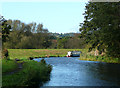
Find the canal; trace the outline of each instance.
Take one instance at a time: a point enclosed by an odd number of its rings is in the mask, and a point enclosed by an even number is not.
[[[79,57],[52,57],[48,58],[44,58],[47,63],[52,65],[53,67],[52,73],[51,71],[50,81],[46,82],[43,86],[120,86],[120,64],[109,64],[104,62],[90,61],[79,60],[78,61]],[[37,58],[39,59],[34,59],[34,60],[39,62],[42,58]]]

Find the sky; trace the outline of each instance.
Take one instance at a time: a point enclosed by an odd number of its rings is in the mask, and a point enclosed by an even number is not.
[[[56,33],[54,32],[61,33],[78,32],[79,32],[79,24],[83,22],[84,20],[84,16],[83,14],[85,10],[85,6],[87,2],[78,2],[74,1],[70,2],[53,2],[55,1],[49,2],[17,2],[13,1],[11,2],[2,2],[1,6],[2,14],[3,15],[5,19],[19,20],[27,24],[32,22],[36,22],[38,25],[38,23],[42,23],[44,28],[46,28],[51,32]]]

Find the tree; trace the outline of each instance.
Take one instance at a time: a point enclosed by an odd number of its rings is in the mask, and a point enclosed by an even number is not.
[[[37,27],[37,31],[36,29],[37,33],[41,33],[40,32],[42,33],[43,29],[43,25],[42,24],[38,24]]]
[[[68,37],[64,37],[62,38],[58,38],[57,43],[57,47],[58,49],[62,49],[67,48],[66,45],[67,47],[66,43],[67,45]]]
[[[84,39],[83,38],[79,38],[79,35],[77,34],[75,34],[74,37],[69,38],[66,44],[66,47],[69,49],[77,49],[82,48],[80,49],[85,48],[86,44],[84,43]]]
[[[3,52],[2,50],[2,58],[6,57],[7,60],[9,55],[8,53],[8,50],[4,48],[6,47],[2,46],[1,48],[1,45],[3,45],[4,45],[4,44],[6,41],[8,37],[9,31],[10,33],[11,26],[7,24],[7,20],[4,19],[2,15],[0,18],[0,26],[1,24],[0,29],[3,29],[1,30],[0,30],[0,50],[2,47]],[[2,39],[2,41],[1,41],[1,37]],[[1,44],[1,43],[1,42],[3,43]],[[2,33],[2,34],[1,34],[1,33]],[[2,37],[1,36],[2,35]]]
[[[11,26],[7,24],[7,20],[4,19],[2,15],[0,18],[0,22],[2,31],[2,41],[3,43],[7,41],[6,40],[8,37],[9,31],[10,33]]]
[[[104,3],[96,2],[89,2],[86,6],[86,10],[84,14],[85,16],[84,15],[85,19],[83,24],[82,22],[80,25],[81,26],[80,30],[81,34],[81,37],[84,37],[86,41],[86,43],[90,43],[91,45],[90,49],[89,47],[90,52],[93,48],[97,48],[100,52],[100,53],[105,51],[103,50],[106,50],[106,54],[109,56],[116,57],[120,57],[120,27],[120,2],[102,2]]]

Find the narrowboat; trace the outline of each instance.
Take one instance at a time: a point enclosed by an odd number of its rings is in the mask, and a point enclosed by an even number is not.
[[[83,52],[79,51],[70,51],[67,53],[67,57],[80,57],[80,54]]]

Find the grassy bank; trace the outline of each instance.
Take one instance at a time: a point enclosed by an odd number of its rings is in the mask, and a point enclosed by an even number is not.
[[[81,49],[11,49],[7,50],[9,51],[10,58],[13,59],[15,58],[26,59],[30,57],[42,57],[51,56],[52,58],[52,56],[56,57],[60,56],[58,57],[62,57],[66,56],[68,51],[80,50],[81,52]]]
[[[84,50],[80,56],[80,60],[84,60],[93,61],[97,61],[111,63],[120,63],[120,58],[116,58],[108,57],[104,55],[105,56],[97,55],[99,56],[94,56],[94,51],[88,52],[87,48],[86,50]]]
[[[32,58],[37,57],[44,57],[49,56],[53,57],[51,56],[55,57],[59,57],[57,56],[62,57],[66,56],[68,51],[73,51],[77,50],[78,51],[82,51],[82,53],[80,59],[81,60],[97,61],[100,61],[110,63],[120,63],[120,59],[118,58],[113,58],[105,56],[99,56],[101,55],[97,56],[94,56],[94,51],[90,52],[89,53],[87,49],[9,49],[8,52],[9,50],[9,54],[11,59],[17,58],[24,59],[22,60],[27,59],[30,57],[34,57]]]
[[[48,80],[49,80],[50,73],[52,68],[51,67],[51,66],[46,64],[43,59],[41,62],[38,62],[30,60],[26,60],[25,62],[24,60],[23,68],[17,72],[16,72],[13,74],[3,75],[2,78],[2,86],[5,87],[12,87],[10,88],[18,87],[31,86],[29,87],[33,86],[37,88],[41,85]],[[16,64],[14,64],[14,60],[10,60],[6,62],[6,61],[3,60],[3,71],[4,73],[12,71],[12,70],[17,68],[15,68],[16,66]],[[7,68],[8,67],[10,68]]]
[[[16,61],[3,59],[2,62],[2,72],[3,74],[8,72],[12,71],[17,68],[17,63],[14,62]]]

